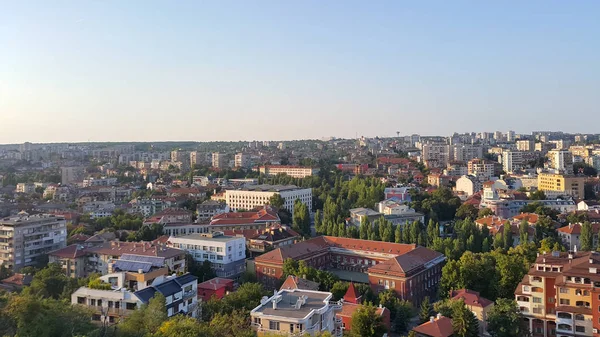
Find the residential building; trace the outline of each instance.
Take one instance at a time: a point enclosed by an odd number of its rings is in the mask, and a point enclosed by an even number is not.
[[[478,158],[470,160],[467,164],[467,171],[468,175],[479,177],[484,181],[489,179],[494,176],[498,176],[499,170],[499,164],[495,162]]]
[[[292,275],[288,275],[280,288],[280,289],[286,289],[290,290],[293,289],[310,290],[319,291],[319,283],[302,278]]]
[[[84,262],[89,265],[88,273],[93,272],[103,274],[108,274],[110,264],[116,259],[121,258],[129,260],[135,260],[150,256],[161,258],[163,265],[168,268],[169,272],[182,273],[186,271],[185,258],[185,251],[169,247],[162,244],[157,244],[149,242],[123,242],[116,240],[94,246],[85,248],[86,253]],[[57,254],[57,252],[52,253]]]
[[[157,213],[152,216],[153,220],[158,220],[157,223],[165,224],[180,223],[193,223],[193,214],[191,211],[181,208],[167,208]]]
[[[573,174],[573,157],[572,153],[567,150],[550,150],[547,155],[549,160],[548,163],[548,167],[551,169],[556,170],[563,173],[569,174]]]
[[[286,336],[308,335],[315,336],[327,330],[337,336],[340,331],[340,326],[336,324],[335,317],[335,313],[341,309],[341,303],[332,301],[332,293],[308,290],[296,289],[283,289],[275,292],[272,297],[262,299],[259,306],[253,309],[250,314],[253,328],[257,332],[258,336],[263,336],[270,333]]]
[[[369,208],[360,207],[360,208],[349,209],[350,215],[350,220],[351,224],[357,227],[360,226],[361,222],[367,220],[371,223],[380,218],[383,214]]]
[[[187,314],[193,317],[197,317],[197,277],[190,274],[186,274],[179,276],[171,276],[157,275],[151,284],[137,290],[129,286],[129,282],[123,273],[112,273],[100,277],[101,281],[112,286],[111,290],[94,289],[87,287],[81,287],[71,295],[71,304],[82,306],[92,311],[92,321],[108,325],[116,324],[131,314],[142,305],[147,303],[157,293],[161,293],[165,298],[168,317],[181,313]],[[143,277],[145,273],[137,273]]]
[[[261,207],[269,203],[272,196],[278,194],[284,199],[284,203],[283,207],[293,214],[295,200],[298,199],[308,207],[309,211],[312,211],[312,188],[302,188],[292,185],[264,185],[249,185],[237,190],[225,190],[226,203],[232,211],[236,211],[240,209],[250,210],[256,207]]]
[[[238,237],[226,236],[221,232],[213,232],[211,233],[192,234],[179,237],[170,237],[168,241],[169,246],[183,250],[191,254],[195,261],[201,263],[208,260],[216,273],[218,277],[225,277],[234,278],[245,272],[246,244],[244,237]]]
[[[427,180],[428,184],[434,187],[447,187],[450,185],[451,177],[440,173],[432,173],[427,176]]]
[[[387,289],[393,290],[398,297],[410,301],[417,306],[425,296],[436,297],[442,267],[445,257],[441,254],[426,248],[408,244],[401,244],[326,236],[321,236],[289,246],[284,246],[259,256],[255,260],[255,268],[258,281],[269,287],[274,287],[283,274],[283,263],[288,257],[297,261],[305,261],[309,266],[332,271],[343,270],[349,273],[337,275],[343,278],[352,275],[349,281],[369,283],[375,294]]]
[[[73,278],[85,278],[89,273],[86,256],[85,246],[78,244],[73,244],[64,248],[53,251],[48,254],[49,263],[56,263],[60,265],[66,276]]]
[[[535,142],[534,140],[526,139],[524,140],[517,140],[516,142],[517,150],[520,151],[532,152],[535,151]]]
[[[210,225],[211,230],[221,231],[226,230],[255,229],[260,230],[280,223],[281,222],[278,214],[269,206],[264,206],[261,208],[254,211],[221,213],[213,216]]]
[[[458,145],[451,145],[449,148],[450,153],[449,154],[449,162],[466,162],[476,158],[480,158],[483,157],[483,147],[478,145],[456,144]]]
[[[396,198],[398,201],[403,202],[410,202],[411,200],[411,196],[409,192],[412,188],[410,187],[397,187],[393,188],[385,188],[384,191],[384,197],[385,199]]]
[[[16,186],[15,192],[18,193],[24,193],[28,194],[36,192],[35,191],[36,186],[34,184],[22,183],[18,183]]]
[[[214,152],[213,154],[212,152],[212,167],[219,169],[225,169],[227,165],[227,160],[226,155],[218,152]]]
[[[449,296],[451,300],[459,300],[464,302],[466,307],[475,315],[479,322],[479,336],[489,336],[487,329],[487,322],[490,312],[494,306],[494,302],[481,296],[479,292],[467,289],[460,289],[458,290],[451,290]]]
[[[316,175],[319,173],[319,168],[315,168],[306,166],[280,165],[267,165],[259,167],[259,172],[267,176],[275,176],[279,174],[285,174],[292,177],[297,178],[303,178]]]
[[[557,229],[558,236],[561,240],[564,246],[568,247],[570,250],[579,249],[581,248],[580,238],[581,230],[581,223],[569,223],[568,225]],[[600,231],[600,223],[592,223],[593,241],[593,247],[597,247],[599,242],[598,239],[598,235]]]
[[[229,207],[226,203],[213,200],[209,200],[197,205],[196,212],[197,210],[197,218],[198,222],[207,221],[212,219],[216,215],[229,212]]]
[[[247,239],[247,244],[249,251],[253,254],[262,254],[268,251],[281,247],[297,243],[302,236],[288,227],[278,225],[263,230]]]
[[[444,167],[448,164],[450,157],[450,150],[449,145],[443,144],[422,144],[422,162],[428,167]]]
[[[160,212],[165,208],[169,207],[167,203],[163,200],[159,199],[143,199],[137,198],[130,202],[131,207],[129,211],[131,213],[137,213],[141,214],[145,217],[149,217],[156,213]]]
[[[78,182],[82,182],[84,177],[84,168],[82,167],[75,167],[72,166],[68,167],[61,167],[61,181],[62,185],[66,185],[71,184]]]
[[[463,175],[461,178],[457,179],[455,189],[458,192],[462,192],[468,197],[474,195],[482,190],[483,186],[482,182],[476,177],[471,175]]]
[[[431,317],[429,321],[422,324],[412,329],[416,333],[416,337],[454,337],[454,332],[452,324],[452,319],[439,314],[435,317]]]
[[[600,255],[596,252],[572,252],[566,253],[552,252],[539,255],[528,273],[519,284],[515,292],[515,299],[534,337],[563,336],[597,336],[600,328],[600,313],[598,309],[600,304],[600,277],[598,273],[600,265]]]
[[[83,187],[98,186],[111,186],[117,184],[117,178],[109,178],[103,177],[105,178],[98,178],[91,177],[84,179],[82,185]]]
[[[64,217],[51,214],[43,214],[31,215],[21,211],[18,215],[12,217],[0,218],[0,264],[12,269],[14,272],[18,272],[23,267],[35,265],[43,261],[50,251],[65,247],[67,242],[67,234],[66,221]]]
[[[242,153],[240,152],[235,155],[234,162],[234,166],[240,168],[248,168],[251,166],[250,157],[248,154]]]
[[[522,169],[525,165],[523,152],[515,151],[503,151],[501,156],[502,162],[502,166],[503,170],[507,173],[511,173]]]
[[[585,176],[581,176],[561,174],[546,172],[538,173],[538,190],[542,191],[550,198],[562,195],[565,196],[570,196],[576,199],[583,199],[584,195]]]
[[[351,281],[343,298],[341,311],[336,312],[336,319],[340,322],[341,320],[341,330],[346,332],[351,331],[352,325],[352,318],[355,312],[362,307],[362,296],[358,295],[353,283]],[[390,310],[380,305],[376,309],[376,315],[380,317],[383,324],[387,329],[387,333],[389,334],[391,329],[390,316]]]
[[[209,224],[205,223],[169,223],[163,225],[163,234],[167,236],[181,236],[198,233],[206,233],[210,232]]]
[[[234,289],[234,280],[230,279],[216,277],[214,278],[198,284],[198,298],[205,302],[209,300],[213,297],[216,299],[222,299],[228,292],[232,292]]]

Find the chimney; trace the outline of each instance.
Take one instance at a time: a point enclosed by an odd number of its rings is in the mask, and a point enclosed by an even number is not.
[[[442,314],[440,312],[439,314],[438,312],[437,317],[438,320],[442,318]]]
[[[435,317],[434,316],[430,316],[430,321],[432,324],[435,320]]]

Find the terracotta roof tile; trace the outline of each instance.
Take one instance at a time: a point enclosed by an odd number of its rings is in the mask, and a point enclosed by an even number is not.
[[[425,323],[414,328],[413,331],[426,336],[435,337],[449,337],[453,335],[452,320],[447,317],[442,316],[438,318],[435,318],[433,322],[429,321]]]

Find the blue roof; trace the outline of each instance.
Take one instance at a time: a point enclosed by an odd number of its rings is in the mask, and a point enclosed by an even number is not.
[[[149,287],[144,289],[137,291],[134,293],[142,302],[147,304],[151,298],[153,298],[157,290],[152,287]]]
[[[174,294],[181,291],[182,290],[180,285],[175,280],[172,280],[165,282],[158,285],[152,287],[154,288],[166,297]]]
[[[181,286],[192,282],[198,279],[198,277],[188,273],[185,274],[180,276],[179,276],[174,280]]]

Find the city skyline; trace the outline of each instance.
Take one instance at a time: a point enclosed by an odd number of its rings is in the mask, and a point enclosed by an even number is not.
[[[177,3],[168,5],[157,2],[98,2],[51,4],[40,2],[6,4],[0,14],[0,43],[6,52],[0,53],[0,143],[103,142],[279,140],[389,136],[400,134],[449,135],[455,132],[498,130],[525,133],[531,129],[558,129],[573,133],[596,133],[593,125],[600,121],[598,48],[595,42],[600,29],[596,16],[600,3],[588,1],[567,4],[556,1],[511,2],[502,4],[462,2],[428,4],[339,2],[264,2]]]

